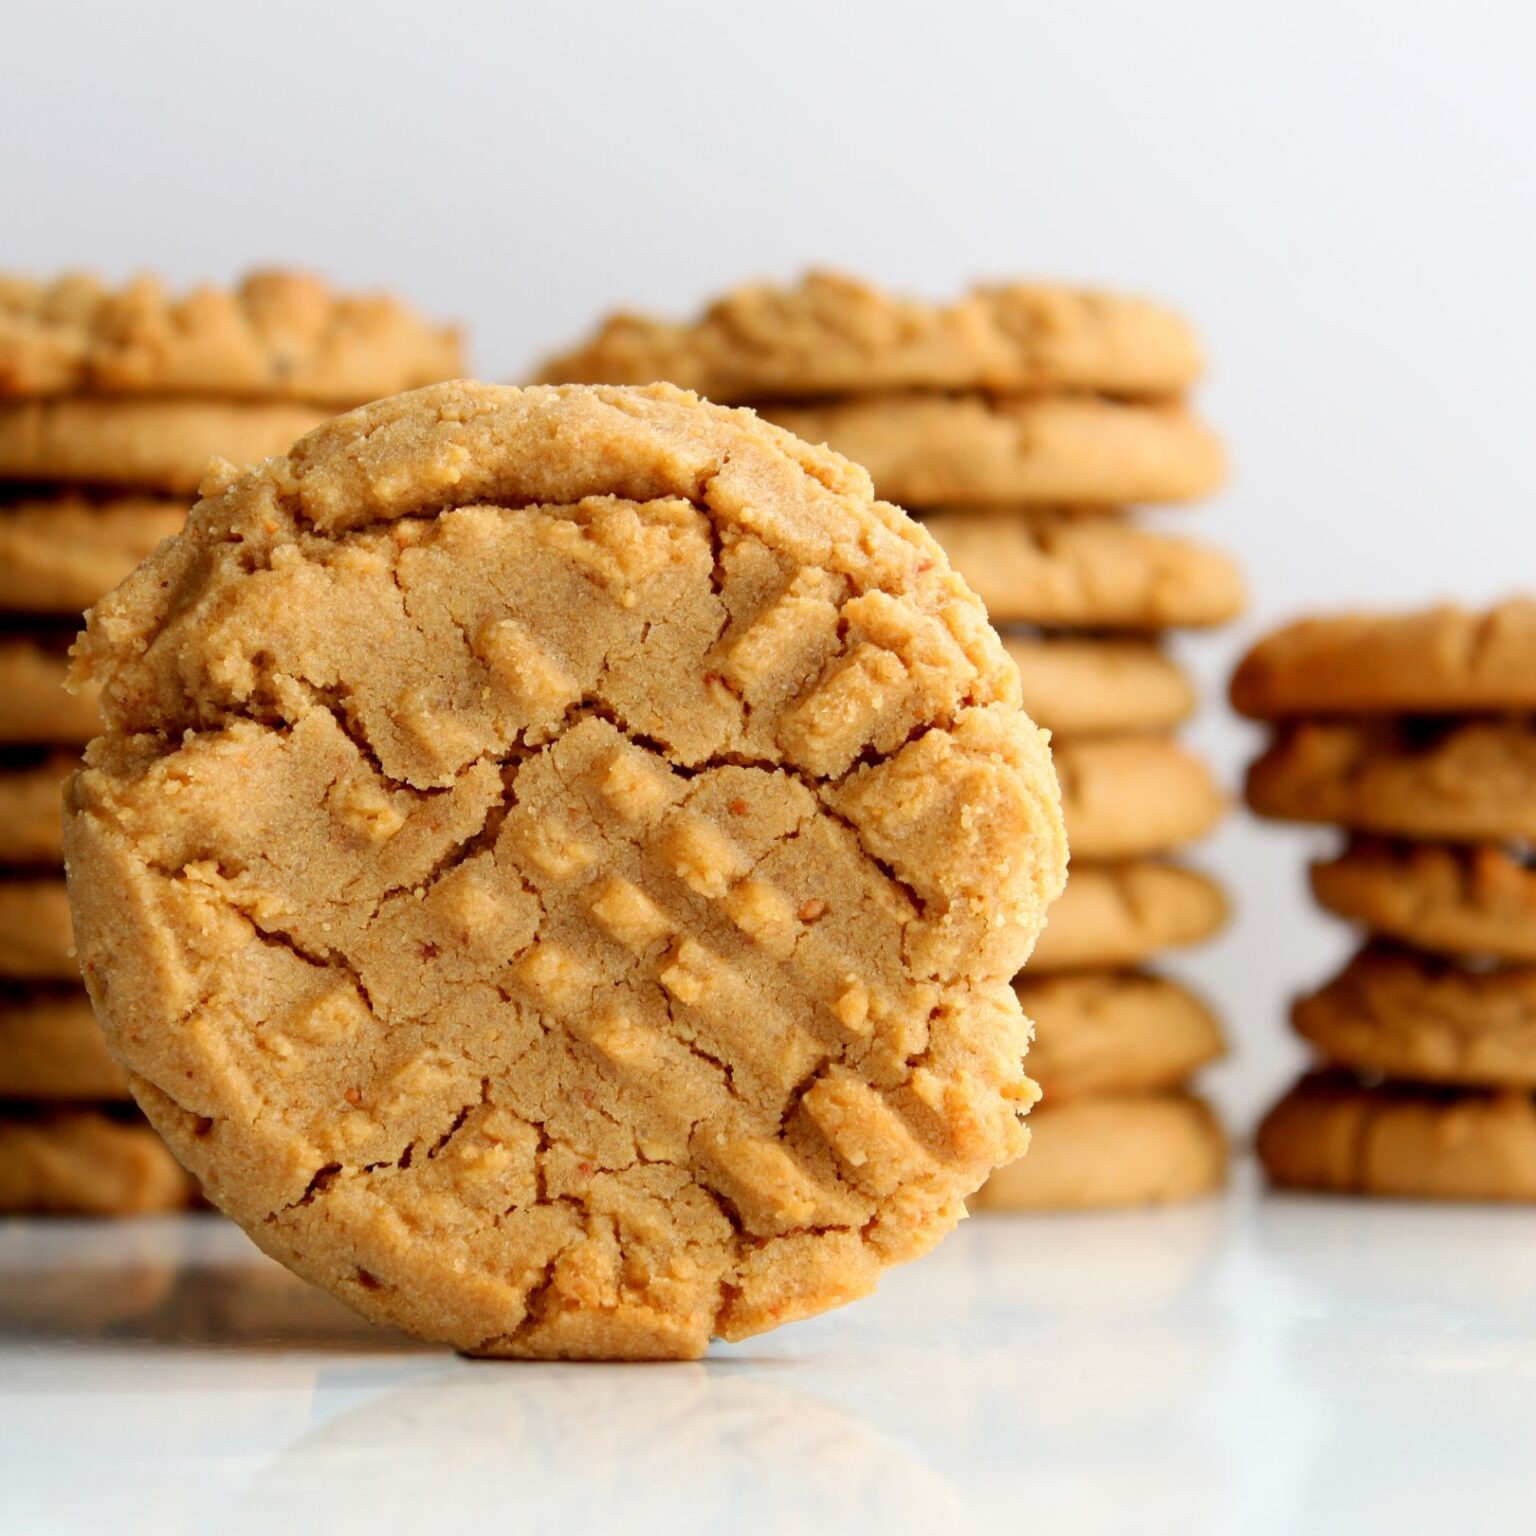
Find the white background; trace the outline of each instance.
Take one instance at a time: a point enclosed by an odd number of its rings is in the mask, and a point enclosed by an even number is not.
[[[1245,636],[1299,609],[1456,596],[1476,603],[1532,580],[1530,374],[1536,328],[1536,94],[1531,85],[1536,8],[1516,4],[1294,3],[934,4],[340,3],[58,3],[7,7],[0,112],[0,262],[44,272],[65,264],[224,279],[256,261],[308,264],[349,285],[387,285],[468,326],[479,373],[512,378],[618,301],[681,312],[737,279],[832,263],[914,292],[943,296],[977,275],[1040,274],[1138,289],[1185,306],[1207,335],[1215,369],[1201,403],[1230,441],[1237,474],[1209,509],[1169,516],[1239,552],[1256,595],[1249,622],[1197,656],[1214,683]],[[1344,936],[1305,909],[1302,834],[1236,824],[1207,850],[1238,893],[1238,926],[1189,967],[1225,1005],[1237,1051],[1216,1082],[1241,1126],[1288,1069],[1283,1001],[1345,951]],[[1232,776],[1252,740],[1213,703],[1198,731]]]

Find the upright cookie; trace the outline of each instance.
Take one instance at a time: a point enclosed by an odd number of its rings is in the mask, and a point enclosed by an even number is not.
[[[1515,961],[1536,961],[1536,867],[1516,854],[1497,847],[1466,847],[1394,843],[1362,837],[1353,840],[1339,857],[1312,865],[1311,884],[1315,897],[1325,908],[1370,930],[1434,952],[1492,956]]]
[[[1019,668],[1024,706],[1033,719],[1056,738],[1173,730],[1194,712],[1197,697],[1190,677],[1151,641],[1106,638],[1038,637],[1004,634],[1004,647]]]
[[[982,599],[995,622],[1077,629],[1151,631],[1171,627],[1207,627],[1227,622],[1243,610],[1246,590],[1237,567],[1226,555],[1194,541],[1157,534],[1116,515],[1054,512],[1003,514],[946,511],[929,515],[923,520],[954,566]]]
[[[1132,971],[1037,976],[1027,973],[1014,984],[1025,1013],[1035,1023],[1035,1038],[1028,1057],[1029,1067],[1049,1105],[1090,1094],[1155,1091],[1174,1088],[1223,1053],[1221,1029],[1210,1009],[1191,992],[1169,979]]]
[[[74,784],[66,841],[83,972],[140,1103],[213,1196],[266,1249],[369,1315],[487,1355],[686,1356],[864,1294],[885,1264],[924,1252],[953,1224],[988,1170],[1024,1150],[1026,1024],[1010,984],[1064,878],[1065,844],[1046,743],[1019,708],[1017,676],[977,602],[917,525],[872,497],[863,471],[757,421],[671,389],[514,389],[464,384],[419,391],[343,416],[193,511],[185,530],[94,611],[81,665],[102,680],[108,730]]]
[[[22,613],[79,614],[126,576],[164,538],[179,530],[187,509],[183,503],[150,497],[89,498],[74,493],[0,500],[0,608]]]
[[[82,273],[44,283],[16,275],[0,277],[0,395],[117,394],[189,394],[304,400],[347,406],[463,373],[460,339],[455,329],[430,324],[387,295],[337,293],[309,274],[270,270],[250,273],[233,291],[202,286],[174,297],[154,278],[143,277],[115,290]]]
[[[69,903],[62,878],[0,878],[0,979],[39,981],[77,981],[79,972],[74,957]]]
[[[979,286],[949,305],[909,301],[842,274],[812,271],[795,288],[747,284],[715,301],[694,321],[678,323],[624,312],[607,319],[589,343],[544,362],[539,377],[546,383],[643,384],[665,379],[725,404],[855,392],[915,389],[1008,391],[1066,389],[1158,397],[1178,394],[1195,382],[1203,367],[1197,339],[1178,316],[1159,306],[1123,296],[1024,282]]]
[[[868,468],[880,495],[907,507],[1053,505],[1111,505],[1124,502],[1181,502],[1216,491],[1225,476],[1224,456],[1218,439],[1182,405],[1163,402],[1129,403],[1091,396],[909,395],[845,397],[814,405],[764,407],[764,415],[810,442],[823,443]]]
[[[0,636],[0,745],[61,745],[86,743],[100,728],[96,689],[87,685],[74,695],[65,690],[68,637],[62,634],[9,634]]]
[[[1053,756],[1061,787],[1063,809],[1072,856],[1090,862],[1122,860],[1166,852],[1204,837],[1223,816],[1227,802],[1204,761],[1167,736],[1132,735],[1056,743]]]
[[[1259,814],[1282,819],[1330,824],[1402,837],[1467,841],[1536,840],[1536,725],[1522,719],[1461,721],[1296,722],[1282,728],[1266,752],[1252,764],[1247,777],[1248,802]]]
[[[141,1122],[113,1118],[96,1110],[54,1110],[17,1118],[14,1114],[0,1115],[0,1214],[40,1214],[118,1216],[169,1212],[187,1208],[196,1192],[191,1181],[157,1136]]]
[[[1328,1192],[1443,1200],[1536,1201],[1536,1101],[1529,1092],[1491,1092],[1440,1090],[1396,1084],[1367,1088],[1343,1074],[1318,1073],[1301,1080],[1271,1111],[1257,1133],[1257,1152],[1272,1180],[1285,1187]]]
[[[58,481],[193,495],[214,458],[245,466],[286,451],[298,438],[327,419],[327,409],[303,403],[181,398],[71,396],[0,405],[0,479],[23,481]]]
[[[1193,870],[1154,861],[1105,865],[1073,865],[1066,891],[1054,906],[1030,962],[1030,977],[1052,972],[1132,967],[1143,963],[1161,950],[1196,944],[1218,933],[1227,920],[1227,900],[1215,882]]]
[[[998,1171],[969,1203],[973,1211],[1038,1211],[1128,1207],[1188,1200],[1220,1189],[1225,1177],[1226,1145],[1219,1123],[1207,1105],[1191,1095],[1168,1093],[1095,1096],[1037,1109],[1031,1116],[1031,1147],[1027,1157]]]
[[[1315,993],[1298,1001],[1291,1014],[1295,1028],[1328,1060],[1360,1071],[1419,1082],[1536,1088],[1536,967],[1470,968],[1390,946],[1374,944],[1355,956],[1341,974]],[[1030,1068],[1044,1080],[1033,1052]]]
[[[1448,606],[1406,616],[1362,615],[1300,621],[1259,641],[1238,666],[1231,685],[1232,704],[1242,713],[1261,720],[1311,714],[1368,713],[1430,714],[1536,710],[1536,600],[1513,599],[1481,613]]]
[[[109,1055],[86,994],[78,990],[0,990],[0,1099],[95,1100],[127,1099],[128,1091],[124,1072]]]
[[[55,866],[62,865],[62,794],[64,783],[78,765],[78,756],[68,753],[53,753],[44,757],[0,765],[0,867]]]

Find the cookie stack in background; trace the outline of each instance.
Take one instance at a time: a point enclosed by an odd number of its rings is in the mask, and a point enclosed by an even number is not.
[[[98,727],[93,694],[64,692],[67,653],[85,609],[125,576],[163,538],[177,530],[212,457],[251,462],[280,451],[341,408],[462,371],[457,333],[426,323],[388,297],[338,295],[308,275],[268,272],[251,275],[233,292],[204,288],[175,299],[148,278],[114,290],[81,275],[46,283],[0,276],[0,1212],[45,1211],[110,1214],[178,1208],[194,1193],[190,1180],[132,1107],[124,1078],[105,1050],[75,967],[62,867],[60,787]]]
[[[848,278],[814,273],[793,289],[744,286],[685,324],[617,314],[587,344],[544,363],[546,382],[674,382],[724,403],[747,404],[811,442],[824,442],[870,469],[878,493],[921,517],[987,607],[1020,668],[1026,708],[1052,732],[1072,852],[1072,872],[1019,989],[1037,1032],[1030,1066],[1044,1088],[1029,1156],[993,1179],[976,1203],[1000,1209],[1130,1204],[1196,1195],[1221,1182],[1225,1144],[1211,1111],[1182,1085],[1222,1048],[1220,1028],[1202,1002],[1176,983],[1141,970],[1157,953],[1211,937],[1225,923],[1226,899],[1214,882],[1166,857],[1212,830],[1226,805],[1206,766],[1172,736],[1197,703],[1192,682],[1160,644],[1165,630],[1220,625],[1239,613],[1245,596],[1238,569],[1220,552],[1139,525],[1124,504],[1184,502],[1215,489],[1224,471],[1221,446],[1182,401],[1203,369],[1197,340],[1179,316],[1137,299],[1022,283],[980,287],[948,306],[908,302]]]
[[[1273,724],[1274,739],[1248,772],[1247,801],[1263,817],[1341,827],[1347,836],[1342,851],[1311,866],[1312,889],[1321,906],[1366,930],[1367,941],[1338,977],[1294,1006],[1293,1023],[1320,1061],[1272,1110],[1258,1133],[1258,1152],[1273,1181],[1282,1186],[1347,1193],[1467,1200],[1536,1200],[1536,759],[1536,600],[1514,600],[1481,614],[1448,607],[1399,616],[1355,616],[1297,622],[1257,644],[1234,673],[1231,699],[1241,714]]]

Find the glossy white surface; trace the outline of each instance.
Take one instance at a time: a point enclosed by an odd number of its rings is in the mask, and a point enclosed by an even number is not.
[[[1529,1211],[1435,1209],[1255,1196],[1246,1186],[1223,1201],[1155,1214],[969,1221],[930,1259],[890,1275],[875,1299],[687,1365],[618,1367],[471,1363],[369,1328],[262,1259],[238,1232],[210,1217],[116,1225],[0,1223],[0,1530],[9,1536],[59,1532],[430,1532],[483,1528],[519,1532],[949,1532],[984,1521],[986,1530],[1284,1533],[1529,1532],[1536,1501],[1536,1226]]]

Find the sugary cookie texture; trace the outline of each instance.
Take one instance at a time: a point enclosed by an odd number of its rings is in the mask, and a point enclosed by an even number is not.
[[[741,413],[669,388],[529,388],[455,384],[403,395],[338,419],[219,494],[92,616],[77,670],[101,682],[108,727],[73,786],[66,837],[80,952],[97,1007],[148,1114],[210,1193],[265,1249],[370,1315],[479,1354],[684,1357],[867,1293],[884,1265],[922,1253],[956,1222],[967,1194],[1025,1147],[1027,1025],[1010,984],[1064,880],[1065,845],[1045,738],[1019,709],[1017,676],[975,599],[921,528],[872,496],[864,471]]]

